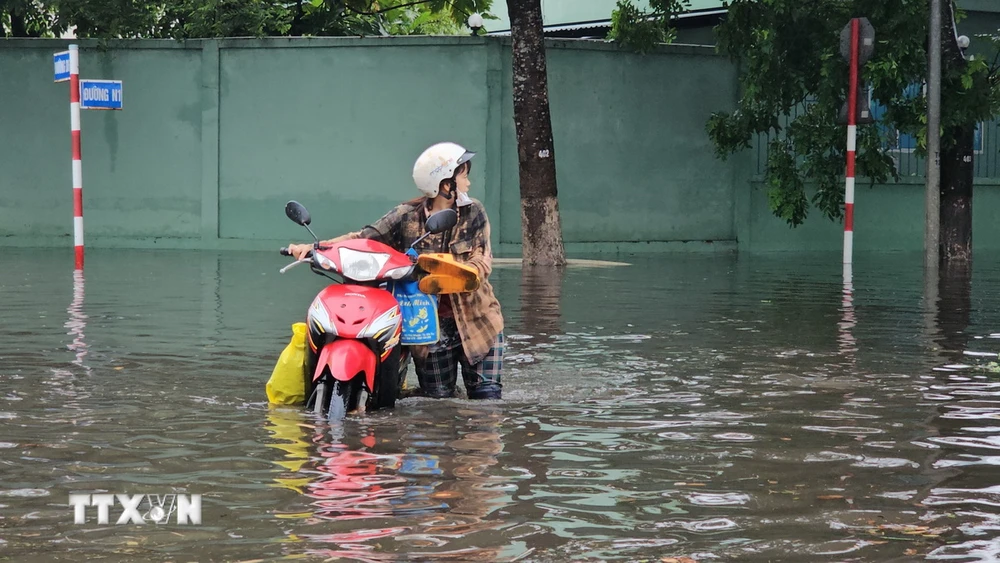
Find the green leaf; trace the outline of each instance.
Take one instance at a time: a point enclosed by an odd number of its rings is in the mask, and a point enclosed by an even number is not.
[[[174,38],[179,39],[205,37],[299,35],[368,35],[385,32],[404,34],[414,33],[465,34],[464,24],[470,12],[480,12],[485,19],[497,19],[489,12],[493,0],[432,0],[410,6],[413,0],[153,0],[0,0],[0,22],[7,35],[14,33],[10,28],[10,15],[15,9],[26,23],[26,29],[15,31],[41,37],[56,37],[71,26],[76,26],[77,37],[106,39],[127,38]]]
[[[902,0],[732,0],[725,20],[716,29],[718,50],[738,65],[741,96],[734,111],[713,113],[705,127],[720,159],[753,146],[753,140],[768,137],[765,177],[772,212],[793,226],[800,225],[813,206],[833,221],[843,216],[843,184],[846,144],[843,126],[837,118],[848,88],[848,64],[840,53],[840,32],[855,14],[865,14],[875,29],[877,43],[871,58],[861,70],[862,82],[872,88],[872,98],[886,109],[879,123],[858,127],[857,175],[876,183],[900,178],[889,149],[899,133],[916,136],[919,155],[926,152],[926,101],[917,87],[926,81],[927,3]],[[958,132],[972,123],[982,122],[1000,114],[1000,68],[989,66],[1000,49],[1000,37],[991,37],[989,54],[966,62],[948,56],[942,72],[942,149],[954,146]],[[817,190],[809,200],[805,196],[805,185]]]
[[[650,11],[638,9],[630,0],[617,0],[616,8],[611,15],[612,24],[607,38],[620,44],[625,48],[640,53],[648,52],[660,44],[672,43],[676,36],[676,31],[671,23],[671,18],[678,13],[690,8],[690,0],[649,0]]]

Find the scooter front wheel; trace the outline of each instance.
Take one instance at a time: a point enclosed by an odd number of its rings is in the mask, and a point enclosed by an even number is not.
[[[326,401],[327,389],[327,383],[321,380],[314,388],[313,397],[313,412],[318,415],[322,415]]]
[[[344,419],[349,411],[357,407],[360,389],[356,379],[348,382],[338,380],[334,382],[329,404],[328,419],[331,422],[338,422]]]

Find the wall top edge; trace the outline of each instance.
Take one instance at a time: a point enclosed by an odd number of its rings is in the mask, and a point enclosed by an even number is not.
[[[902,177],[897,181],[891,179],[884,183],[875,183],[874,188],[885,187],[889,187],[897,185],[906,186],[922,187],[926,186],[926,180],[922,177]],[[986,177],[976,177],[973,185],[994,186],[1000,187],[1000,178]],[[856,180],[856,186],[859,188],[867,188],[872,184],[870,179],[858,176]],[[765,176],[757,174],[750,177],[749,181],[753,184],[764,184],[766,180]],[[840,182],[843,183],[843,177]],[[810,181],[805,183],[809,185]]]
[[[290,37],[195,39],[182,40],[166,39],[140,39],[118,40],[76,39],[0,38],[0,49],[64,49],[71,44],[78,44],[82,49],[93,50],[128,49],[181,49],[200,50],[210,43],[218,45],[220,49],[318,48],[343,47],[406,47],[429,46],[467,46],[491,44],[511,45],[510,37],[431,36],[389,36],[385,37]],[[613,42],[589,39],[561,39],[546,39],[546,48],[554,49],[619,52],[629,53]],[[648,54],[720,56],[712,46],[680,44],[670,44],[656,47]]]

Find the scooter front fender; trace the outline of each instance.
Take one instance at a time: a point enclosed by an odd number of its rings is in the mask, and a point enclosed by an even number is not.
[[[374,383],[377,365],[377,358],[373,351],[360,341],[352,339],[338,339],[324,346],[320,352],[312,379],[314,383],[319,379],[323,372],[324,368],[329,368],[331,374],[336,380],[349,381],[362,372],[369,390],[374,389]]]

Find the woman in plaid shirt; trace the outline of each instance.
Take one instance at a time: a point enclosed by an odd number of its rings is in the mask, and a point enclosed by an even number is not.
[[[356,237],[377,240],[403,252],[424,234],[424,225],[429,215],[451,207],[459,213],[458,223],[450,231],[428,236],[413,247],[418,253],[449,252],[458,261],[476,268],[482,281],[475,292],[442,295],[439,308],[441,336],[437,343],[427,346],[410,346],[422,395],[444,399],[455,395],[459,364],[468,396],[472,399],[500,399],[503,352],[505,345],[501,307],[488,280],[492,267],[489,221],[483,203],[469,197],[471,159],[475,154],[454,143],[438,143],[426,149],[417,160],[413,169],[413,179],[423,196],[399,205],[373,224],[322,243],[332,244]],[[299,259],[312,249],[312,244],[289,245],[290,252]]]

